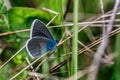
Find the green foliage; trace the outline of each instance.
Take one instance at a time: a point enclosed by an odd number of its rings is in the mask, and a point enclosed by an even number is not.
[[[100,79],[105,80],[112,80],[113,76],[114,68],[113,69],[114,65],[109,65],[111,66],[104,66],[104,67],[100,69],[97,79],[98,80],[102,80]]]
[[[5,14],[7,10],[4,3],[4,0],[0,0],[0,14]]]
[[[9,28],[9,26],[7,18],[7,11],[6,7],[4,3],[4,0],[0,0],[0,28],[4,29],[2,30],[0,30],[0,32],[3,31],[7,31]]]
[[[55,15],[48,13],[50,12],[45,11],[32,8],[20,7],[15,7],[11,9],[8,11],[8,17],[11,28],[11,29],[15,31],[15,30],[19,30],[28,29],[30,28],[31,24],[32,23],[34,19],[39,19],[44,22],[47,23],[51,20],[50,19]],[[22,33],[18,34],[20,33],[16,34],[19,35],[21,37],[29,37],[29,34],[23,34],[25,33],[21,34]]]
[[[11,78],[9,77],[13,77],[12,76],[14,72],[13,69],[10,68],[14,67],[10,64],[12,63],[8,63],[3,69],[0,69],[0,79],[3,80],[9,80]],[[5,75],[8,74],[9,74],[9,75]],[[12,75],[10,75],[10,74],[11,74]]]
[[[16,80],[25,79],[26,79],[26,78],[28,75],[28,71],[24,71],[21,75],[16,78]]]
[[[22,60],[22,54],[17,55],[13,60],[14,60],[14,63],[18,64],[22,64],[23,63]]]
[[[116,39],[116,43],[115,46],[116,44],[115,49],[115,55],[117,56],[115,60],[114,72],[113,79],[111,80],[119,80],[120,78],[119,74],[120,76],[120,32],[118,35],[117,33]]]

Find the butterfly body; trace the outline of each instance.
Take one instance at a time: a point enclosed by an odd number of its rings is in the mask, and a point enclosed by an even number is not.
[[[41,55],[47,52],[55,49],[57,44],[56,40],[55,40],[47,28],[44,24],[45,23],[43,23],[39,20],[37,19],[33,21],[30,34],[30,38],[27,42],[26,44],[26,48],[30,56],[33,58],[39,57]]]
[[[46,49],[47,47],[47,51],[50,51],[56,48],[56,43],[57,45],[56,41],[50,40],[48,40],[47,45]]]

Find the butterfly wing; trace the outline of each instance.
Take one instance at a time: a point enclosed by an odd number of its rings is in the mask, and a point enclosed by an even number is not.
[[[35,19],[33,22],[31,27],[30,38],[27,42],[26,44],[26,48],[29,54],[32,58],[36,58],[37,57],[48,51],[49,51],[53,50],[56,46],[57,43],[56,42],[51,34],[45,25],[45,24],[40,21],[41,20]]]
[[[49,51],[53,50],[56,46],[56,42],[49,39],[45,37],[40,37],[36,36],[38,37],[33,37],[33,38],[28,40],[26,44],[26,48],[30,56],[33,58],[39,57],[39,56],[48,51]]]
[[[37,19],[35,19],[32,24],[31,29],[30,36],[31,38],[36,36],[45,37],[53,40],[54,38],[53,37],[47,28],[44,23]]]

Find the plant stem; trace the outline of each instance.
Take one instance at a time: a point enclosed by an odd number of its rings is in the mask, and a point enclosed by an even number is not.
[[[77,73],[77,69],[78,61],[77,62],[78,58],[77,56],[78,48],[78,43],[77,45],[78,37],[78,25],[77,27],[78,19],[78,0],[74,0],[74,10],[73,8],[74,12],[74,15],[73,13],[74,18],[74,22],[73,33],[72,46],[72,53],[73,51],[72,56],[72,69],[71,67],[72,75],[73,75]],[[77,76],[72,77],[75,79],[73,80],[77,80]]]

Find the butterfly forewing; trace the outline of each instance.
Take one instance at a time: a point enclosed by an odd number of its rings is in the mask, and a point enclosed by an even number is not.
[[[30,38],[31,36],[31,38],[36,36],[45,37],[51,39],[55,39],[53,37],[47,28],[44,23],[37,19],[35,19],[32,24],[31,31],[30,35],[31,34]]]

